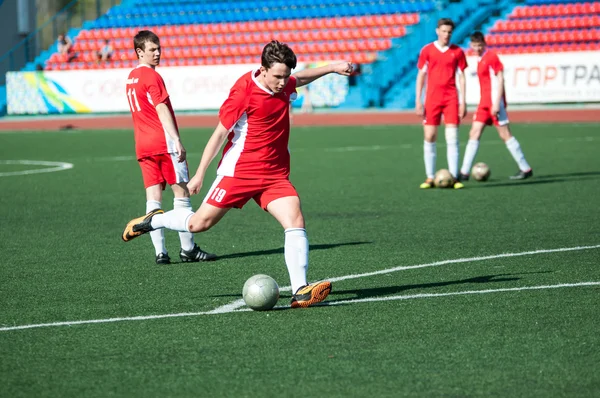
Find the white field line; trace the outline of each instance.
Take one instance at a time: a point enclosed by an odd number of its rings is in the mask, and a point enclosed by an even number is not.
[[[404,300],[409,300],[423,298],[430,298],[479,294],[484,294],[504,292],[516,292],[532,290],[541,290],[562,288],[575,287],[600,286],[600,281],[594,281],[592,282],[564,283],[553,285],[523,286],[523,287],[477,290],[441,293],[426,293],[407,295],[403,295],[379,297],[372,297],[360,299],[350,299],[335,301],[328,301],[317,304],[314,306],[329,306],[351,304],[370,302],[378,302]],[[244,307],[233,312],[248,312],[253,310]],[[289,306],[278,306],[273,309],[284,309],[289,308]]]
[[[515,253],[507,253],[495,255],[467,258],[462,258],[408,266],[402,266],[360,274],[353,274],[325,279],[331,282],[336,282],[351,279],[355,279],[387,274],[407,270],[438,266],[452,264],[473,262],[491,260],[495,259],[513,257],[542,254],[561,252],[595,249],[600,248],[600,245],[594,245],[592,246],[580,246],[567,248],[547,249]],[[245,302],[241,299],[217,308],[211,313],[226,313],[234,311],[245,306]],[[291,286],[280,287],[280,291],[291,291]]]
[[[381,297],[373,297],[361,299],[353,299],[326,302],[320,304],[325,306],[351,304],[357,303],[372,302],[415,299],[464,295],[481,294],[504,292],[514,292],[532,290],[537,290],[552,289],[574,287],[600,286],[600,281],[596,281],[592,282],[564,283],[553,285],[525,286],[523,287],[477,290],[442,293],[427,293],[408,295],[404,295]]]
[[[594,281],[590,282],[566,283],[551,285],[528,286],[513,288],[504,288],[466,291],[443,293],[426,293],[420,294],[365,298],[325,302],[317,305],[319,306],[327,306],[373,302],[404,300],[452,296],[506,292],[515,292],[533,290],[541,290],[562,288],[577,287],[600,286],[600,281]],[[22,330],[26,329],[61,326],[70,326],[86,324],[106,323],[126,321],[134,321],[159,319],[181,317],[188,317],[204,315],[212,315],[239,312],[249,312],[253,310],[246,308],[239,309],[231,307],[226,311],[223,305],[220,311],[215,310],[202,312],[155,315],[90,320],[59,322],[40,324],[34,324],[0,328],[0,332],[5,331]],[[288,306],[280,306],[273,309],[284,309],[289,308]],[[244,300],[237,300],[236,302]]]
[[[118,322],[125,321],[134,321],[207,315],[211,315],[245,311],[246,309],[239,310],[245,305],[243,299],[238,299],[226,305],[222,306],[210,311],[140,316],[111,318],[103,319],[56,322],[39,324],[33,324],[5,327],[0,327],[0,332],[7,331],[49,327]],[[440,261],[431,263],[410,266],[398,267],[361,274],[355,274],[328,279],[332,282],[385,274],[403,270],[423,268],[449,264],[462,263],[502,258],[561,252],[576,251],[600,248],[600,244],[591,246],[580,246],[567,248],[549,249],[531,251],[516,253],[507,253],[496,255]],[[529,287],[501,289],[450,293],[430,294],[426,294],[407,296],[394,296],[412,298],[446,296],[450,295],[467,294],[474,294],[480,292],[494,292],[549,288],[583,286],[598,285],[600,282],[582,282],[578,284],[565,284],[536,287]],[[380,301],[394,298],[384,297],[386,298],[376,298],[331,302],[330,304],[337,305],[334,303],[350,303],[366,301]],[[282,291],[290,291],[291,287],[287,286],[280,289]],[[408,298],[396,298],[399,300]]]
[[[51,166],[47,168],[25,170],[9,172],[0,172],[0,177],[11,176],[17,176],[22,175],[44,173],[55,172],[70,169],[75,166],[71,163],[61,162],[47,161],[25,160],[0,160],[0,164],[13,165],[24,165],[47,166]]]

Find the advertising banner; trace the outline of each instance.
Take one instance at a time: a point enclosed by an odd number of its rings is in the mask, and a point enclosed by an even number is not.
[[[50,114],[75,113],[129,112],[129,106],[124,86],[131,69],[106,69],[102,70],[85,70],[26,72],[7,72],[7,110],[9,114]],[[177,111],[190,110],[218,110],[226,98],[235,81],[245,73],[259,67],[255,64],[245,65],[224,65],[185,67],[158,67],[157,71],[162,75],[170,95],[173,107]],[[311,97],[314,107],[336,106],[343,102],[348,90],[348,78],[337,75],[330,75],[312,84]],[[308,65],[300,63],[294,72],[302,69]],[[300,103],[303,97],[302,89],[300,89]]]
[[[600,52],[561,52],[557,53],[522,54],[508,55],[498,54],[504,66],[504,76],[507,104],[575,103],[580,102],[600,102]],[[476,105],[479,101],[479,83],[477,77],[477,57],[468,57],[469,66],[466,71],[467,81],[467,103]]]

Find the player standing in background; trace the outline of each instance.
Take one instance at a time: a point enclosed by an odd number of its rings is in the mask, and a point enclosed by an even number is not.
[[[464,181],[468,180],[471,168],[477,153],[481,136],[486,125],[495,125],[500,137],[505,143],[507,148],[519,166],[519,172],[509,178],[520,180],[533,176],[532,169],[526,160],[518,141],[510,132],[509,123],[506,107],[503,65],[495,52],[487,50],[484,36],[479,30],[470,36],[470,46],[479,58],[477,69],[477,73],[480,85],[480,102],[474,117],[461,169],[460,179]]]
[[[136,154],[142,173],[146,194],[146,213],[161,209],[162,193],[168,183],[171,187],[174,195],[174,208],[192,211],[190,196],[187,186],[189,179],[185,150],[181,141],[172,105],[162,77],[154,69],[159,65],[161,53],[159,38],[152,31],[142,30],[134,38],[134,48],[139,61],[138,66],[131,71],[127,80],[126,93],[133,119]],[[195,244],[192,233],[185,231],[179,233],[181,244],[180,259],[185,262],[195,262],[216,259],[216,255],[204,252]],[[157,230],[150,233],[155,250],[157,264],[169,264],[170,260],[166,248],[163,230]]]
[[[160,228],[166,228],[178,231],[203,232],[215,225],[231,208],[241,208],[251,199],[276,219],[284,229],[284,258],[290,278],[293,294],[291,308],[306,307],[324,300],[332,289],[329,281],[307,284],[308,254],[309,246],[298,193],[289,180],[290,168],[290,154],[288,148],[290,128],[290,111],[289,102],[296,98],[296,88],[303,86],[329,73],[336,73],[348,76],[352,71],[352,65],[348,62],[338,63],[316,68],[305,69],[290,75],[297,63],[296,56],[289,46],[273,40],[263,48],[260,68],[244,74],[233,86],[219,113],[220,121],[205,148],[197,172],[188,184],[191,194],[197,194],[202,187],[207,168],[226,141],[216,178],[199,209],[195,213],[188,209],[175,209],[165,214],[160,210],[130,221],[123,232],[123,239],[127,241],[147,232]]]
[[[416,82],[416,114],[424,117],[424,160],[427,179],[420,186],[421,190],[434,187],[433,180],[436,170],[436,163],[437,151],[436,144],[438,127],[441,122],[442,113],[444,118],[448,168],[454,179],[454,188],[459,189],[465,186],[457,180],[459,171],[459,155],[458,126],[466,114],[466,104],[465,100],[466,80],[463,72],[467,65],[465,54],[460,47],[449,43],[455,25],[451,19],[443,18],[438,21],[436,32],[438,39],[422,48],[418,61],[418,72]],[[426,79],[427,86],[424,106],[421,98]],[[456,89],[456,77],[457,72],[459,77],[460,92]]]

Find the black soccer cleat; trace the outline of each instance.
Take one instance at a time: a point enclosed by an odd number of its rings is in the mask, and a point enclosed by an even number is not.
[[[215,260],[218,256],[215,254],[204,252],[196,243],[191,251],[187,251],[181,248],[179,255],[182,262],[191,262],[210,261]]]
[[[524,172],[520,170],[518,173],[513,176],[508,177],[512,180],[521,180],[526,179],[533,176],[533,173],[531,168],[529,171]]]
[[[469,180],[470,176],[471,175],[467,174],[459,173],[457,180],[462,182],[467,181]]]
[[[156,264],[163,265],[171,264],[170,258],[167,253],[158,253],[160,254],[156,255]]]

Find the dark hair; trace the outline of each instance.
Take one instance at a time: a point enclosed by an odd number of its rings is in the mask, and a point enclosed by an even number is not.
[[[157,45],[160,45],[160,41],[157,35],[152,32],[148,30],[142,30],[137,33],[133,38],[134,46],[134,50],[137,55],[137,49],[145,50],[145,43],[150,42]]]
[[[263,49],[261,57],[261,64],[264,68],[269,69],[276,63],[283,63],[291,69],[295,68],[297,64],[297,60],[296,56],[292,50],[288,45],[275,40],[270,41]]]
[[[451,18],[442,18],[438,20],[437,26],[438,28],[445,25],[450,26],[451,26],[453,30],[455,27],[455,25]]]
[[[470,36],[471,43],[472,42],[485,44],[485,38],[482,32],[478,31],[474,31]]]

